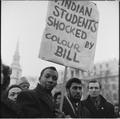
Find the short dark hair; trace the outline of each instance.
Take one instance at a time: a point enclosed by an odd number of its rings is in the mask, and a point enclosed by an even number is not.
[[[47,67],[42,70],[39,78],[40,81],[40,79],[43,74],[45,70],[49,69],[53,70],[57,72],[57,69],[55,67],[51,66],[49,67]]]
[[[66,89],[70,89],[70,88],[73,82],[74,83],[82,84],[81,80],[77,78],[71,78],[71,79],[67,81],[66,85]]]
[[[101,86],[102,88],[100,81],[93,79],[95,80],[90,80],[88,83],[88,87],[89,89],[89,84],[92,83],[98,83],[101,90]]]

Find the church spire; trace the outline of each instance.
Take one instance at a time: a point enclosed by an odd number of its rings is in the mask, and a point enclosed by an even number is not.
[[[22,71],[20,65],[20,59],[19,46],[19,40],[17,40],[16,49],[13,57],[13,61],[11,65],[12,71],[11,80],[11,84],[16,84],[19,79],[21,76]]]
[[[19,64],[20,60],[19,49],[19,40],[17,40],[17,43],[15,53],[13,57],[13,61],[12,65],[14,65],[14,64],[20,67],[20,62]]]

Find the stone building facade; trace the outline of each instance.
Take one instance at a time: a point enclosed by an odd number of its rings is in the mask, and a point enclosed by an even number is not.
[[[87,95],[87,85],[89,80],[95,79],[99,81],[102,85],[102,93],[104,97],[112,103],[114,104],[118,104],[119,102],[119,74],[118,69],[119,71],[119,65],[117,60],[115,59],[109,61],[108,62],[96,63],[93,67],[92,71],[88,73],[86,72],[80,71],[79,69],[69,68],[67,70],[67,80],[71,78],[72,77],[77,77],[81,79],[84,85],[84,90],[83,99],[85,99]],[[59,89],[61,88],[64,78],[64,71],[60,71],[59,74],[60,78],[59,76],[59,86],[58,84]],[[56,89],[58,89],[57,86]]]

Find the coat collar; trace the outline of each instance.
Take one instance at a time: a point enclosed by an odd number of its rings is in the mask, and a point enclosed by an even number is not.
[[[97,114],[97,110],[95,106],[94,106],[92,101],[91,100],[90,96],[88,96],[88,98],[86,100],[87,104],[86,105],[90,110],[92,113],[96,115]],[[104,109],[104,105],[106,101],[105,99],[101,94],[100,96],[100,108],[102,108],[103,107]]]
[[[106,99],[101,95],[99,95],[100,103],[101,104],[103,105],[106,101]],[[87,99],[87,100],[91,100],[90,95],[89,95]]]
[[[67,96],[65,96],[66,99],[69,104],[74,115],[74,117],[82,117],[83,113],[83,109],[81,101],[79,100],[80,101],[76,103],[78,103],[78,110],[75,110],[75,102],[71,102],[74,100],[71,101],[69,97]]]
[[[46,96],[46,94],[52,96],[51,92],[50,92],[44,88],[41,84],[38,83],[38,84],[35,90],[39,93],[42,94],[40,93],[44,93]]]

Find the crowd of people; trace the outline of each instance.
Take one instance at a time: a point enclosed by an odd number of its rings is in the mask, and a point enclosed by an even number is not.
[[[65,86],[66,90],[66,93],[64,94],[62,106],[62,111],[60,108],[61,103],[62,93],[61,91],[55,92],[57,93],[52,94],[52,90],[54,89],[57,84],[58,77],[58,73],[56,68],[52,66],[44,68],[41,72],[39,77],[39,81],[35,89],[29,89],[30,85],[26,85],[21,82],[17,85],[13,85],[9,86],[10,82],[11,69],[10,67],[3,64],[1,64],[1,112],[0,117],[4,118],[8,118],[8,117],[12,118],[14,117],[19,118],[24,118],[28,117],[29,118],[112,118],[119,117],[119,110],[117,114],[116,115],[114,105],[109,102],[102,96],[101,91],[102,86],[98,80],[90,80],[88,84],[88,95],[86,99],[82,100],[81,99],[83,93],[83,85],[81,79],[73,77],[67,81]],[[23,79],[24,81],[24,76]]]

